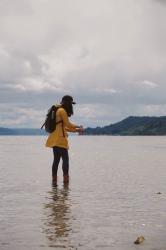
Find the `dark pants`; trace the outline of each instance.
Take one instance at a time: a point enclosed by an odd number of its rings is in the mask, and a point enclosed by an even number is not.
[[[63,175],[68,175],[69,169],[69,160],[68,151],[67,149],[55,146],[54,148],[53,146],[53,150],[54,158],[52,168],[52,176],[57,176],[58,167],[61,157],[62,159],[62,165]]]

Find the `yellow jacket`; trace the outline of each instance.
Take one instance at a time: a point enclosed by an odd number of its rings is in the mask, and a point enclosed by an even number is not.
[[[56,128],[55,131],[51,133],[48,137],[47,141],[46,142],[46,147],[52,147],[56,146],[68,149],[69,147],[68,142],[68,138],[67,131],[72,132],[76,132],[76,128],[77,126],[69,121],[67,113],[64,108],[61,107],[57,110],[56,115],[56,122],[63,120],[62,121],[64,122],[56,124]]]

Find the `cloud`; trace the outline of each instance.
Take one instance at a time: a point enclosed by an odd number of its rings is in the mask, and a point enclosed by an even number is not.
[[[28,108],[23,106],[21,108],[21,104],[17,106],[18,105],[14,105],[11,107],[7,106],[3,104],[0,104],[1,113],[0,118],[0,126],[11,127],[20,126],[21,124],[21,127],[32,127],[32,123],[35,127],[39,127],[40,129],[40,124],[42,125],[43,120],[42,117],[42,115],[44,119],[44,115],[43,110],[36,109],[32,108]]]
[[[130,114],[136,115],[151,112],[147,107],[164,107],[166,102],[164,94],[166,90],[165,80],[166,76],[166,55],[165,8],[157,1],[117,0],[107,0],[103,2],[96,0],[83,1],[79,0],[65,1],[33,0],[1,0],[0,5],[0,32],[1,36],[0,43],[0,103],[9,107],[14,106],[13,114],[19,118],[17,125],[22,126],[36,126],[43,116],[48,107],[53,103],[59,102],[63,94],[73,94],[79,105],[79,116],[75,110],[75,119],[82,122],[81,113],[88,117],[85,123],[97,125],[113,121],[117,121]],[[21,106],[28,110],[27,116],[31,116],[30,123],[20,111]],[[8,116],[5,110],[0,106],[3,112],[3,121]],[[9,118],[5,124],[11,126],[12,122]],[[160,113],[158,108],[154,108],[156,115]],[[32,112],[34,110],[39,111],[39,116]]]
[[[158,84],[151,81],[145,80],[140,83],[144,85],[145,85],[151,88],[155,88],[159,85]]]
[[[166,1],[164,0],[154,0],[154,1],[164,4],[166,4]]]

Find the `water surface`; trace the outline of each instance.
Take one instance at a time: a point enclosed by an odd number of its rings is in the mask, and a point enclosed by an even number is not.
[[[58,187],[52,187],[51,178],[52,151],[44,147],[46,137],[0,137],[0,155],[1,159],[0,170],[0,192],[1,196],[0,217],[0,250],[28,250],[71,249],[90,250],[97,249],[132,250],[140,248],[147,250],[166,250],[166,240],[165,235],[166,229],[166,171],[165,167],[166,157],[166,137],[132,137],[90,136],[70,137],[70,174],[71,178],[69,186],[63,186],[61,164],[58,173]],[[145,241],[142,246],[137,246],[132,243],[139,235],[144,235]]]

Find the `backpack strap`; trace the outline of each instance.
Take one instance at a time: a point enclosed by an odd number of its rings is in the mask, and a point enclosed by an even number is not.
[[[56,124],[63,123],[62,119],[61,121],[56,122]],[[41,127],[42,130],[45,124],[45,121]]]
[[[56,124],[63,123],[63,120],[59,120],[61,121],[56,122]]]
[[[62,123],[62,129],[63,135],[65,138],[65,133],[63,127],[63,120],[61,120],[55,123],[58,124]]]
[[[63,135],[65,138],[65,135],[63,127],[63,120],[59,120],[61,121],[56,122],[56,124],[62,123],[62,129]],[[42,130],[45,124],[45,121],[41,127]]]
[[[65,134],[63,126],[63,120],[58,121],[56,124],[61,123],[62,123],[62,129],[63,135],[65,138]]]
[[[44,122],[40,129],[44,129],[43,128],[45,124],[45,122]]]

